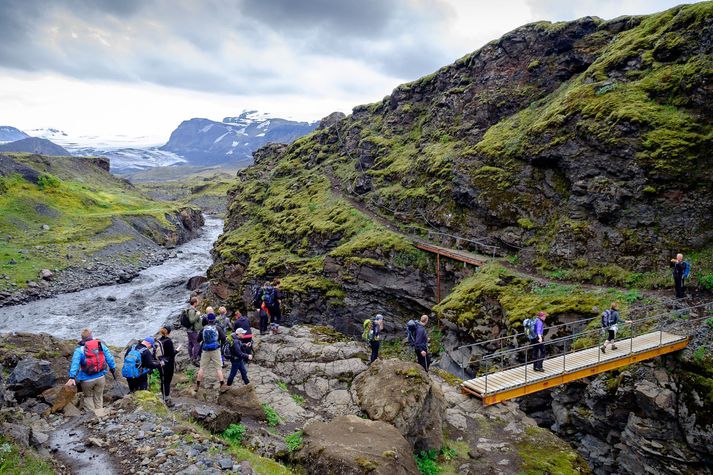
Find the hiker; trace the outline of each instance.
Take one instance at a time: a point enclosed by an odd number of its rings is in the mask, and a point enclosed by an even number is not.
[[[69,372],[69,379],[65,385],[74,387],[78,382],[84,395],[83,404],[85,408],[96,413],[103,409],[103,394],[106,383],[105,376],[108,368],[116,381],[115,361],[108,347],[103,342],[94,339],[90,328],[84,328],[81,333],[81,339],[74,351]]]
[[[240,328],[244,330],[245,332],[242,337],[243,347],[245,352],[252,355],[253,353],[252,345],[253,341],[252,329],[248,318],[244,316],[237,310],[236,311],[237,317],[234,322],[233,327],[235,331]]]
[[[152,370],[161,368],[164,363],[155,359],[152,351],[156,340],[152,337],[147,337],[140,342],[130,346],[127,350],[124,357],[124,363],[122,369],[122,374],[127,380],[130,392],[142,390],[148,390],[148,375]]]
[[[381,335],[384,325],[384,319],[381,314],[377,314],[373,319],[366,320],[364,323],[364,330],[363,337],[368,343],[371,349],[371,355],[369,365],[377,359],[380,347],[381,339]]]
[[[215,371],[222,390],[224,383],[224,376],[222,370],[222,353],[220,350],[226,341],[226,336],[222,329],[216,323],[215,318],[215,314],[209,313],[206,319],[206,323],[198,337],[198,341],[201,346],[201,351],[200,364],[196,382],[195,390],[198,391],[206,371],[216,370]]]
[[[262,286],[256,287],[253,297],[252,304],[256,314],[259,324],[260,335],[265,335],[267,332],[269,320],[269,313],[263,298],[265,287],[269,285],[269,282],[265,282]]]
[[[425,327],[429,320],[427,315],[422,315],[415,328],[415,333],[413,337],[413,344],[418,362],[427,372],[430,364],[430,358],[428,352],[428,335]]]
[[[231,368],[226,386],[231,386],[239,370],[242,379],[245,385],[250,384],[247,373],[245,362],[252,360],[253,356],[245,350],[244,339],[247,333],[243,328],[239,327],[227,338],[226,344],[227,348],[224,352],[224,356],[231,361]]]
[[[267,285],[264,292],[263,297],[265,301],[270,319],[270,329],[273,334],[279,333],[279,326],[281,322],[281,300],[280,283],[279,279],[274,279],[271,285]]]
[[[533,336],[529,339],[532,346],[532,350],[531,357],[533,361],[533,369],[537,372],[544,372],[543,363],[545,356],[545,349],[543,333],[544,333],[544,322],[548,316],[548,312],[540,311],[538,314],[534,324],[534,331]]]
[[[159,370],[161,374],[161,391],[165,402],[170,408],[173,404],[170,398],[170,387],[175,369],[175,358],[177,351],[170,336],[171,331],[170,326],[165,325],[160,328],[160,337],[156,342],[156,357],[159,361],[163,362],[163,366]]]
[[[606,349],[607,345],[611,345],[611,350],[615,350],[618,348],[614,343],[618,329],[618,323],[621,321],[619,317],[618,304],[617,302],[613,302],[610,307],[610,309],[603,311],[601,319],[602,329],[608,331],[608,336],[601,348],[602,353],[606,353]],[[630,324],[630,319],[623,322]]]
[[[683,254],[679,253],[674,259],[671,259],[670,266],[672,269],[675,287],[675,294],[676,298],[685,298],[685,279],[687,279],[690,273],[690,264],[686,261],[683,260]]]
[[[188,344],[188,355],[194,365],[197,365],[200,350],[200,346],[198,344],[198,335],[202,328],[202,323],[200,313],[197,309],[198,301],[196,297],[190,298],[190,307],[184,311],[184,315],[182,317],[182,324],[187,328]]]
[[[222,327],[225,333],[231,332],[231,318],[227,311],[226,307],[222,306],[218,308],[218,313],[216,319],[217,323]]]

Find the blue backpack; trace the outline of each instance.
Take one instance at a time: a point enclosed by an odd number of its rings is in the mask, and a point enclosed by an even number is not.
[[[683,266],[684,264],[684,268],[682,277],[685,279],[686,279],[689,277],[691,269],[689,262],[685,261],[684,260]]]
[[[142,368],[141,354],[141,350],[137,348],[138,344],[134,344],[124,359],[124,363],[122,369],[122,376],[128,379],[133,378],[137,378],[143,374],[147,373],[148,371]]]
[[[270,307],[274,306],[276,302],[274,301],[276,300],[275,296],[276,290],[273,286],[268,286],[264,288],[263,296],[263,300],[268,307]]]
[[[219,341],[219,334],[214,325],[209,325],[203,328],[203,349],[209,351],[218,349],[220,346]]]

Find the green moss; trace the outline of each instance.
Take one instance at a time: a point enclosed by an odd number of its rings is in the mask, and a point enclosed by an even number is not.
[[[132,392],[132,397],[138,406],[140,406],[144,411],[162,415],[168,415],[168,410],[161,400],[159,394],[149,391],[138,391],[133,393]]]
[[[528,474],[551,474],[555,473],[565,475],[569,474],[578,475],[592,473],[587,464],[577,452],[562,441],[557,439],[545,430],[538,427],[527,427],[526,436],[522,440],[515,444],[517,452],[522,460],[521,471]]]
[[[375,460],[369,459],[362,457],[356,457],[355,460],[358,465],[366,472],[371,472],[375,470],[379,467],[379,463]]]
[[[534,223],[528,218],[524,217],[518,219],[517,222],[520,227],[528,230],[533,228],[535,227]]]
[[[448,384],[453,387],[459,388],[463,380],[452,374],[444,370],[435,367],[431,367],[429,371],[433,372],[446,382]]]
[[[50,475],[56,473],[52,466],[33,451],[26,449],[22,449],[7,437],[0,435],[0,474],[7,475]]]

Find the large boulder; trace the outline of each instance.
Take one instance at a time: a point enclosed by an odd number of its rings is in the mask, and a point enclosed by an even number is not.
[[[233,412],[238,414],[243,417],[258,420],[264,420],[264,411],[252,385],[248,386],[240,384],[229,387],[225,392],[219,394],[217,403],[228,408]]]
[[[313,422],[305,427],[303,433],[303,447],[296,455],[297,461],[303,463],[308,474],[321,474],[360,475],[365,473],[394,475],[419,473],[412,456],[410,444],[394,426],[380,421],[369,421],[352,415],[337,418],[329,422]]]
[[[27,357],[20,360],[10,375],[7,385],[10,390],[14,391],[15,397],[21,400],[31,397],[37,396],[47,389],[51,388],[55,385],[56,379],[55,373],[52,369],[50,362],[43,360],[38,360],[32,357]]]
[[[378,360],[371,365],[368,370],[356,377],[351,388],[353,398],[357,405],[373,420],[380,420],[394,425],[413,446],[417,450],[441,449],[443,417],[446,411],[443,393],[437,385],[433,384],[427,373],[418,364],[391,359],[389,360]]]

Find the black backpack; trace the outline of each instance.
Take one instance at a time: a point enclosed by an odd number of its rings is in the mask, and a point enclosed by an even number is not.
[[[417,328],[419,324],[417,321],[412,319],[408,321],[406,329],[408,342],[410,346],[415,346],[415,340],[416,336]]]
[[[191,323],[188,314],[188,310],[190,309],[184,309],[181,314],[180,321],[181,326],[185,328],[190,329],[191,327]]]
[[[610,309],[606,310],[602,313],[601,321],[601,324],[603,328],[607,328],[611,326],[616,322],[615,315],[614,311]]]

